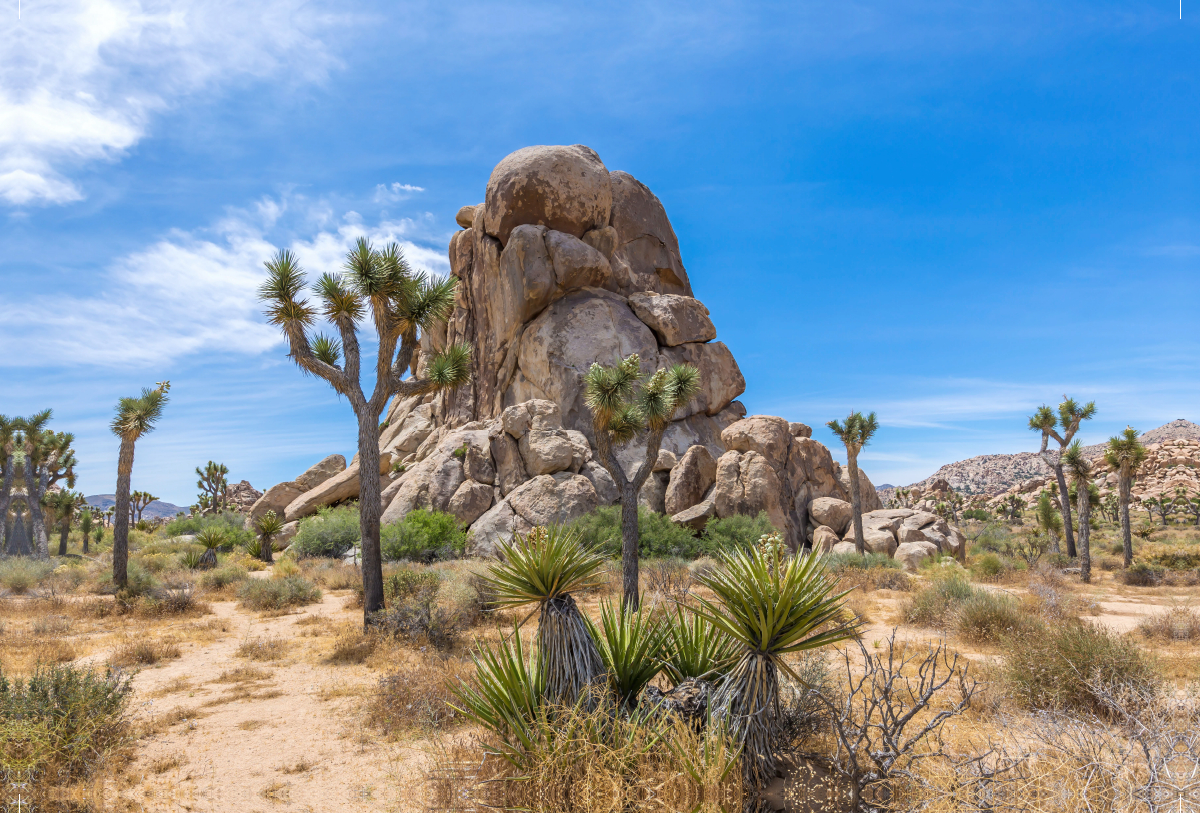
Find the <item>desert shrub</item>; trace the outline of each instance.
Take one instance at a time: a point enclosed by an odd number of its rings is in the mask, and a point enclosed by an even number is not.
[[[706,525],[701,540],[701,549],[704,554],[714,556],[721,551],[732,551],[738,548],[747,548],[757,544],[762,536],[778,532],[764,512],[760,512],[757,516],[737,515],[710,520]]]
[[[957,632],[968,640],[978,643],[996,643],[1004,637],[1029,630],[1035,622],[1023,611],[1019,602],[1010,596],[976,588],[971,596],[959,603],[955,612],[954,625]]]
[[[965,509],[962,513],[962,517],[967,520],[974,520],[984,522],[988,522],[993,519],[992,515],[986,510],[978,508]]]
[[[410,598],[422,592],[429,591],[436,593],[439,588],[441,580],[437,572],[429,570],[421,571],[409,568],[403,568],[385,576],[384,581],[384,590],[385,602],[389,603]]]
[[[639,568],[647,590],[652,593],[656,593],[666,599],[681,602],[685,601],[692,587],[692,574],[686,561],[678,558],[652,559],[641,564]]]
[[[980,530],[974,546],[979,550],[984,552],[1001,553],[1006,551],[1010,548],[1013,532],[1007,527],[1000,523],[990,523]]]
[[[825,726],[827,712],[824,705],[819,699],[819,695],[833,696],[837,694],[828,659],[824,652],[817,650],[801,653],[798,662],[789,665],[797,678],[781,680],[779,709],[774,736],[774,747],[782,752],[791,751],[799,747],[810,737],[820,732]]]
[[[131,560],[127,567],[127,580],[126,587],[118,592],[111,580],[111,572],[107,575],[99,590],[103,593],[115,594],[120,603],[131,603],[136,599],[149,594],[159,584],[153,575],[136,560]]]
[[[906,622],[930,627],[948,628],[953,625],[958,607],[965,601],[975,594],[976,590],[958,573],[936,577],[932,583],[915,592],[902,608],[903,615]]]
[[[1012,569],[1012,565],[995,552],[989,551],[974,558],[970,565],[970,571],[973,576],[982,579],[997,579]]]
[[[1153,565],[1140,559],[1133,562],[1130,567],[1124,570],[1120,576],[1123,583],[1133,586],[1153,586],[1163,582],[1165,570],[1161,565]]]
[[[1044,570],[1032,573],[1027,587],[1028,595],[1026,602],[1029,610],[1036,615],[1054,622],[1068,621],[1077,621],[1080,614],[1090,608],[1078,597],[1069,592],[1062,577],[1055,570]]]
[[[854,553],[830,553],[825,556],[826,567],[830,572],[839,574],[848,570],[887,569],[902,570],[902,563],[884,554],[878,553],[868,553],[861,555]]]
[[[1084,623],[1068,623],[1043,627],[1006,639],[1004,674],[1010,695],[1022,705],[1036,709],[1065,709],[1103,713],[1105,708],[1088,684],[1125,685],[1140,693],[1153,693],[1159,682],[1153,663],[1137,644],[1101,626]]]
[[[381,550],[384,559],[390,561],[406,560],[424,562],[461,557],[466,551],[467,535],[453,515],[433,510],[415,509],[396,522],[381,527]]]
[[[378,635],[372,632],[364,633],[361,625],[353,625],[338,632],[335,638],[333,647],[327,659],[330,663],[341,664],[356,664],[363,663],[376,649],[378,642]]]
[[[440,580],[436,573],[407,570],[394,574],[385,580],[385,600],[389,591],[393,594],[387,608],[374,614],[371,619],[373,627],[383,634],[410,641],[427,643],[440,650],[451,649],[466,622],[451,608],[439,603]]]
[[[329,559],[310,559],[301,560],[297,562],[303,574],[322,587],[331,590],[355,589],[362,591],[362,576],[360,567],[345,562]]]
[[[289,647],[289,642],[284,638],[276,636],[263,638],[246,638],[239,646],[235,653],[239,657],[251,660],[266,661],[280,660],[286,653]]]
[[[454,614],[465,627],[473,626],[481,621],[486,614],[494,608],[494,590],[481,579],[482,573],[474,569],[465,567],[458,569],[445,571],[440,574],[441,580],[438,591],[438,603]]]
[[[200,577],[200,586],[206,590],[220,590],[230,585],[238,583],[248,578],[248,572],[242,567],[231,564],[225,564],[215,569],[204,573]]]
[[[415,667],[395,670],[381,677],[369,702],[368,717],[388,737],[415,731],[423,732],[443,730],[469,721],[450,706],[457,701],[448,687],[469,675],[469,668],[453,658],[437,664],[423,663]]]
[[[132,690],[129,677],[115,669],[100,672],[90,667],[69,665],[48,666],[40,665],[28,677],[11,679],[0,673],[0,762],[9,768],[23,769],[27,778],[52,777],[50,784],[63,785],[90,776],[103,766],[106,758],[129,741],[129,703]]]
[[[893,567],[873,567],[865,570],[855,568],[843,570],[838,574],[839,588],[843,590],[857,587],[867,591],[878,589],[886,589],[900,591],[909,591],[912,587],[912,580],[904,570]]]
[[[272,578],[281,578],[291,576],[300,575],[302,570],[294,558],[290,556],[284,556],[274,561],[272,571]]]
[[[136,606],[137,614],[145,616],[161,616],[203,614],[211,611],[211,607],[195,598],[193,584],[184,582],[182,583],[172,583],[156,587],[148,594],[142,597]]]
[[[49,562],[40,561],[27,557],[11,557],[0,561],[0,585],[16,594],[22,594],[37,586],[44,579],[50,576],[54,568]]]
[[[1143,559],[1151,566],[1169,570],[1192,570],[1200,568],[1200,545],[1193,544],[1189,546],[1145,546],[1139,552],[1139,558]]]
[[[694,558],[700,553],[700,542],[689,529],[674,524],[669,517],[655,512],[643,506],[639,506],[639,552],[642,557],[673,557]],[[620,557],[622,543],[620,521],[620,505],[602,507],[575,520],[570,526],[570,530],[578,534],[581,544],[609,557]]]
[[[162,661],[180,657],[182,652],[177,642],[169,638],[163,639],[144,636],[127,636],[114,649],[108,660],[112,666],[123,667],[132,667],[153,665]]]
[[[307,605],[321,600],[322,592],[309,580],[300,576],[292,576],[279,579],[245,579],[237,588],[237,597],[242,607],[254,610],[278,610]]]
[[[1191,608],[1181,606],[1172,608],[1143,620],[1138,628],[1140,633],[1147,638],[1154,640],[1169,641],[1200,641],[1200,613]]]
[[[190,517],[181,517],[170,520],[163,528],[163,532],[170,537],[189,535],[197,535],[206,530],[215,530],[221,533],[225,539],[224,550],[230,550],[236,545],[243,544],[253,537],[253,532],[244,528],[245,517],[236,511],[224,511],[216,513]]]
[[[298,531],[292,540],[289,548],[297,558],[314,557],[340,558],[361,542],[358,511],[355,507],[342,506],[334,508],[323,508],[315,515],[300,520]]]

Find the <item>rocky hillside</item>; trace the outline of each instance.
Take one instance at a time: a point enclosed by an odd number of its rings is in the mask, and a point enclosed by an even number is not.
[[[927,491],[935,481],[944,480],[955,490],[968,495],[983,494],[992,495],[1004,492],[1013,485],[1033,477],[1044,475],[1050,471],[1035,451],[1011,454],[982,455],[943,466],[929,477],[908,487]]]
[[[808,426],[772,416],[747,416],[738,399],[746,383],[730,350],[719,340],[707,308],[694,297],[675,234],[660,199],[629,173],[608,170],[594,150],[578,145],[528,147],[505,157],[492,171],[481,203],[460,208],[449,250],[451,274],[459,280],[455,309],[446,324],[423,335],[414,368],[421,375],[430,355],[452,342],[472,345],[473,380],[455,392],[393,399],[381,428],[379,473],[386,523],[421,507],[450,512],[469,527],[476,553],[487,554],[498,540],[539,525],[565,522],[618,499],[615,481],[597,459],[590,413],[584,402],[583,376],[593,363],[611,364],[636,353],[645,376],[683,361],[699,368],[702,391],[668,425],[651,475],[640,494],[642,504],[697,529],[713,517],[766,512],[793,548],[806,542],[815,526],[808,507],[816,498],[848,499],[849,479]],[[269,488],[251,509],[252,517],[273,509],[288,522],[285,538],[320,507],[355,498],[359,491],[359,462],[329,458],[296,479]],[[645,445],[635,442],[617,452],[618,464],[630,474],[645,457]],[[873,486],[863,473],[864,509],[881,508]]]
[[[171,518],[180,512],[187,513],[189,509],[166,502],[157,500],[148,504],[141,515],[146,519]],[[115,494],[91,495],[85,498],[88,505],[103,511],[115,505]]]

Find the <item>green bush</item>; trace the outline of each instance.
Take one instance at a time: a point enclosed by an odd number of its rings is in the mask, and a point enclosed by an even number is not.
[[[874,568],[902,570],[902,563],[884,554],[878,553],[868,553],[861,555],[854,553],[831,553],[826,555],[825,560],[827,569],[833,573],[839,573],[846,570],[866,570]]]
[[[993,518],[989,512],[983,509],[975,508],[963,510],[962,514],[963,518],[973,520],[985,522],[991,521]]]
[[[231,550],[236,545],[244,544],[255,535],[244,527],[245,517],[236,511],[224,511],[218,513],[182,518],[173,519],[164,526],[165,533],[169,536],[198,535],[201,531],[212,529],[223,533],[226,541],[224,549]]]
[[[996,643],[1004,637],[1030,630],[1034,622],[1022,609],[1018,601],[1010,596],[976,588],[972,595],[959,603],[955,614],[954,625],[957,632],[968,640],[978,643]]]
[[[997,578],[1010,569],[998,554],[994,552],[988,552],[974,558],[970,566],[971,573],[980,578]]]
[[[36,787],[40,778],[46,777],[50,786],[64,786],[91,775],[101,768],[106,757],[129,740],[129,703],[132,690],[129,677],[118,671],[99,672],[90,667],[67,665],[40,666],[26,679],[9,679],[0,672],[0,756],[11,768],[20,765]]]
[[[361,542],[358,509],[350,506],[341,507],[321,509],[316,515],[300,520],[298,531],[289,548],[297,558],[314,557],[340,558]]]
[[[1134,561],[1131,566],[1120,574],[1120,578],[1125,584],[1135,586],[1153,586],[1162,582],[1166,570],[1160,565],[1153,565],[1139,559]]]
[[[983,528],[975,542],[975,546],[978,550],[995,553],[1002,553],[1010,549],[1011,543],[1012,531],[1004,525],[999,523],[991,523]]]
[[[385,601],[390,604],[395,601],[410,598],[422,592],[429,591],[437,592],[441,580],[437,573],[432,571],[421,571],[405,568],[384,577],[384,591]]]
[[[54,568],[49,562],[40,561],[27,557],[14,557],[0,560],[0,585],[16,594],[22,594],[27,592],[38,584],[52,573]]]
[[[460,558],[466,551],[467,535],[453,515],[433,510],[417,509],[410,512],[399,521],[384,526],[381,530],[381,550],[384,559],[390,561],[404,560],[430,562],[439,559]]]
[[[954,624],[959,606],[977,592],[958,572],[947,575],[936,577],[931,584],[915,592],[903,608],[903,614],[906,622],[926,626],[949,628]]]
[[[642,557],[662,557],[673,556],[692,559],[701,553],[700,542],[689,529],[673,524],[669,517],[655,512],[643,506],[639,506],[639,552]],[[578,533],[582,544],[606,556],[620,557],[622,546],[620,520],[621,507],[617,505],[602,507],[575,520],[570,526],[572,531]]]
[[[704,554],[713,556],[722,551],[732,551],[738,548],[748,548],[757,544],[761,536],[776,533],[777,529],[771,523],[765,512],[761,512],[755,517],[736,515],[710,520],[705,527],[701,542],[701,549]]]
[[[200,576],[200,584],[204,589],[213,590],[219,590],[229,585],[243,581],[249,577],[246,569],[237,565],[227,564],[207,572]]]
[[[300,576],[291,576],[281,579],[246,579],[238,587],[237,596],[242,607],[254,610],[278,610],[315,603],[321,599],[322,593],[310,580]]]
[[[1008,639],[1005,661],[1005,677],[1012,697],[1026,707],[1038,709],[1068,709],[1101,713],[1106,711],[1087,683],[1124,684],[1140,692],[1151,692],[1159,686],[1159,680],[1153,663],[1136,643],[1105,628],[1084,623],[1068,623],[1054,627],[1040,627],[1035,631]]]

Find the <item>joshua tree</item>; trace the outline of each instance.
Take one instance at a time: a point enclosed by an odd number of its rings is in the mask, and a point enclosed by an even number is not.
[[[16,443],[20,420],[0,415],[0,524],[0,556],[7,551],[8,543],[9,511],[12,501],[12,489],[18,457]]]
[[[274,510],[269,510],[255,521],[255,528],[260,541],[260,555],[262,560],[267,563],[273,563],[273,547],[274,541],[282,531],[284,524],[283,519],[277,516]]]
[[[1100,508],[1106,520],[1110,520],[1115,524],[1120,523],[1120,512],[1121,502],[1117,495],[1110,493],[1102,500]]]
[[[227,482],[228,468],[223,464],[216,463],[210,460],[203,469],[196,467],[196,472],[199,477],[196,485],[202,490],[198,496],[200,506],[204,513],[221,511],[227,504]]]
[[[79,526],[82,537],[82,554],[86,556],[89,552],[89,538],[93,529],[93,510],[89,507],[85,505],[81,509],[79,515]]]
[[[99,546],[103,542],[104,528],[103,524],[98,524],[93,531],[93,538],[95,545]]]
[[[131,522],[136,523],[141,521],[144,510],[153,502],[159,499],[158,497],[153,495],[148,492],[138,491],[133,491],[130,496],[131,502],[130,506]]]
[[[470,379],[471,348],[465,344],[452,345],[422,364],[426,376],[401,379],[412,364],[419,342],[419,333],[446,319],[453,308],[457,279],[435,280],[410,268],[397,243],[378,250],[362,237],[347,256],[342,275],[323,274],[312,289],[322,302],[319,309],[302,296],[306,278],[293,252],[282,250],[266,264],[269,274],[259,293],[270,322],[280,327],[289,342],[290,356],[305,372],[322,378],[349,401],[357,418],[360,483],[359,506],[363,559],[364,625],[370,624],[371,616],[384,608],[380,531],[382,501],[379,475],[379,425],[381,412],[393,395],[408,396],[459,387]],[[359,323],[368,317],[373,321],[378,339],[375,388],[368,399],[360,381],[361,355],[358,334]],[[309,335],[319,315],[336,325],[341,340],[321,334]]]
[[[1128,426],[1121,434],[1111,437],[1104,455],[1106,463],[1118,473],[1118,496],[1120,512],[1120,520],[1124,551],[1124,567],[1128,568],[1132,563],[1132,535],[1129,512],[1131,485],[1147,454],[1146,448],[1138,439],[1138,433]]]
[[[1061,463],[1070,473],[1076,489],[1077,497],[1076,501],[1078,514],[1078,544],[1081,572],[1081,580],[1086,583],[1090,582],[1091,561],[1090,556],[1090,519],[1092,496],[1089,486],[1093,468],[1091,462],[1084,454],[1080,443],[1077,439],[1061,454]]]
[[[43,505],[53,511],[55,522],[58,526],[60,534],[58,556],[66,556],[70,529],[76,510],[84,503],[82,494],[65,489],[47,494],[43,499]]]
[[[130,485],[136,441],[153,430],[168,400],[169,381],[159,382],[157,389],[143,388],[140,396],[121,398],[118,403],[115,416],[110,425],[111,431],[120,438],[113,536],[113,581],[119,590],[127,587],[128,539],[130,520]]]
[[[1046,491],[1042,491],[1039,496],[1036,511],[1037,527],[1051,542],[1051,548],[1054,552],[1058,552],[1058,542],[1063,530],[1063,520],[1054,506],[1050,494]]]
[[[23,457],[22,467],[32,524],[32,539],[34,555],[38,558],[44,559],[49,557],[48,539],[43,506],[51,486],[65,480],[69,488],[73,488],[75,481],[74,467],[77,462],[71,447],[74,437],[68,433],[55,433],[45,428],[52,415],[51,409],[20,420]]]
[[[1082,421],[1093,418],[1097,410],[1094,401],[1081,406],[1075,400],[1064,395],[1064,401],[1059,404],[1057,415],[1046,405],[1042,405],[1029,420],[1029,429],[1041,432],[1040,456],[1053,471],[1057,480],[1068,556],[1076,557],[1076,548],[1072,525],[1070,500],[1061,458],[1077,432]],[[1059,450],[1048,450],[1048,442],[1052,437],[1059,445]]]
[[[826,424],[845,446],[849,473],[853,522],[856,539],[856,550],[859,555],[864,555],[866,551],[862,519],[862,505],[858,472],[857,457],[863,447],[867,445],[878,428],[878,422],[874,411],[864,417],[862,413],[852,411],[846,419],[844,425],[835,420],[830,421]]]
[[[611,368],[594,362],[585,376],[586,402],[593,415],[593,424],[599,460],[618,486],[621,504],[623,601],[631,609],[637,609],[639,602],[638,544],[638,499],[641,488],[650,476],[659,453],[663,434],[678,409],[688,403],[699,390],[699,370],[690,364],[678,364],[656,371],[641,387],[637,386],[643,378],[638,354],[633,354]],[[645,456],[630,478],[616,457],[616,448],[628,443],[643,435],[646,442]]]
[[[1010,522],[1014,522],[1021,517],[1026,506],[1022,498],[1015,494],[1010,494],[1001,507],[1003,512]]]

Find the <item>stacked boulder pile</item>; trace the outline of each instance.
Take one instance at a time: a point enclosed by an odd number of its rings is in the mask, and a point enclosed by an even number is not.
[[[640,494],[641,503],[699,531],[710,518],[766,512],[793,550],[811,542],[816,523],[809,506],[819,498],[849,499],[847,475],[806,425],[771,416],[750,416],[738,399],[746,383],[731,352],[720,340],[707,308],[694,296],[673,229],[659,198],[628,173],[608,170],[593,150],[577,145],[528,147],[509,155],[492,171],[482,203],[461,208],[449,247],[451,274],[460,281],[454,310],[446,324],[424,335],[412,368],[419,373],[431,354],[450,343],[467,342],[473,347],[472,382],[454,392],[393,399],[380,430],[381,468],[385,524],[421,507],[453,513],[470,531],[474,553],[488,556],[499,540],[541,524],[568,521],[618,499],[616,485],[597,461],[590,413],[584,401],[583,375],[594,362],[611,365],[636,352],[644,374],[685,361],[700,369],[701,391],[667,427],[654,471]],[[315,485],[301,477],[269,489],[251,511],[255,515],[273,508],[291,524],[325,506],[355,498],[360,474],[355,461]],[[634,443],[617,453],[628,471],[645,457],[645,446]],[[866,510],[882,508],[868,477],[860,474]]]

